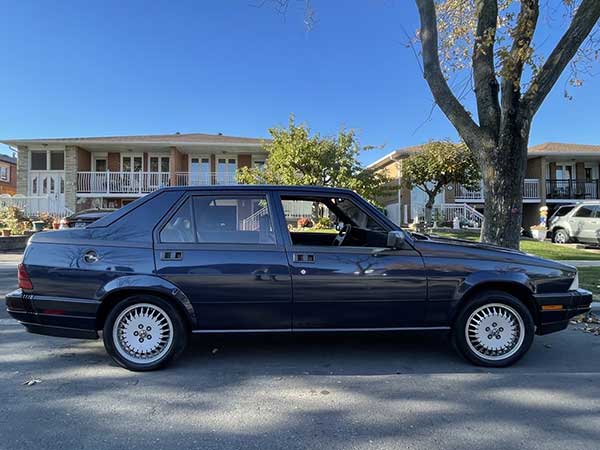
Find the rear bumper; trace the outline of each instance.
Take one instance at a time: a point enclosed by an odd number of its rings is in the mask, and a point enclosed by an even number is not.
[[[7,312],[24,326],[29,332],[51,336],[90,339],[98,339],[98,334],[96,328],[96,316],[100,303],[99,301],[83,299],[43,296],[27,294],[19,289],[6,295]]]
[[[537,304],[539,313],[539,323],[536,333],[541,335],[559,331],[567,327],[570,319],[576,315],[583,314],[589,311],[592,300],[592,293],[586,290],[580,289],[576,290],[555,294],[535,294],[534,298]],[[557,310],[544,310],[544,306],[550,305],[562,305],[562,308]]]

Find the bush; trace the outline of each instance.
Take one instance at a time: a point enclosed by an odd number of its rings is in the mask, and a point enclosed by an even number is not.
[[[303,217],[297,220],[297,227],[300,228],[309,228],[313,226],[313,222],[308,218],[307,217]]]
[[[12,235],[19,235],[24,234],[25,231],[31,228],[31,223],[24,215],[23,211],[16,207],[12,206],[0,208],[0,228],[5,229],[10,229]]]
[[[332,228],[332,222],[330,218],[328,217],[320,217],[316,223],[315,226],[316,229],[327,229]]]

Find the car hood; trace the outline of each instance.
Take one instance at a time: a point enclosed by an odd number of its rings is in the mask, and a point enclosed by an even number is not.
[[[507,248],[491,244],[481,243],[467,240],[430,235],[421,235],[413,241],[415,248],[425,255],[437,255],[441,256],[475,258],[498,261],[549,267],[570,271],[577,270],[572,266],[543,258],[517,250]]]

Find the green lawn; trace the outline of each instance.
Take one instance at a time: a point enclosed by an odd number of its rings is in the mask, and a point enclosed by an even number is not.
[[[581,288],[591,291],[594,295],[594,300],[600,300],[600,267],[578,267],[579,279],[579,284]]]
[[[581,249],[577,249],[567,245],[554,244],[549,241],[540,242],[540,241],[525,238],[521,240],[521,250],[528,253],[548,259],[561,260],[600,260],[600,254]],[[479,241],[479,232],[462,232],[458,233],[448,232],[435,232],[434,234],[446,237]]]

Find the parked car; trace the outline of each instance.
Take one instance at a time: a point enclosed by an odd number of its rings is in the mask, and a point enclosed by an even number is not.
[[[589,244],[600,244],[600,201],[586,201],[572,205],[567,205],[563,206],[550,218],[549,225],[553,242],[560,244],[571,242],[579,242]]]
[[[318,187],[240,186],[213,187],[175,187],[158,190],[81,229],[69,229],[33,235],[18,270],[19,289],[5,296],[9,313],[33,333],[76,338],[98,338],[101,331],[106,350],[118,364],[132,370],[150,370],[164,366],[183,352],[190,333],[287,332],[314,332],[430,330],[450,331],[457,350],[472,363],[492,367],[508,366],[527,353],[535,334],[541,335],[565,329],[571,316],[589,311],[591,293],[579,289],[577,271],[573,267],[503,248],[466,241],[408,235],[353,191]],[[308,211],[325,220],[315,220],[322,228],[308,230],[292,225]]]
[[[111,213],[115,211],[116,209],[107,208],[103,209],[97,208],[92,209],[87,209],[63,218],[60,223],[60,229],[69,228],[82,228]]]

